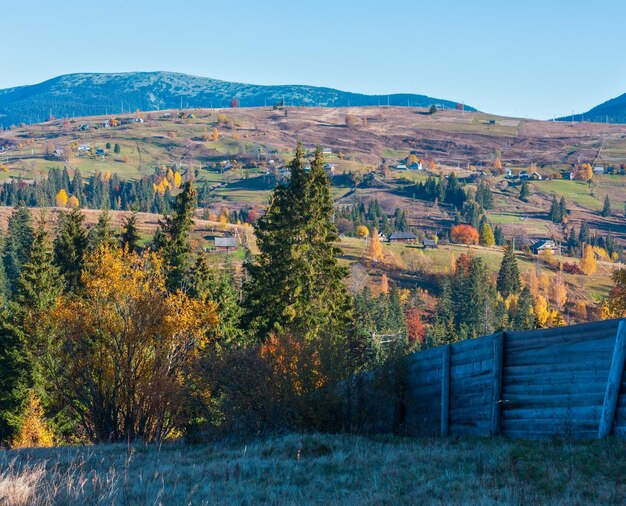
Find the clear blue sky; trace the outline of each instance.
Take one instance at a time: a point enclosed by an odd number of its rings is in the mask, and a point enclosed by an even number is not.
[[[400,1],[282,0],[217,2],[208,0],[86,0],[44,0],[12,1],[0,5],[2,52],[0,63],[0,88],[36,83],[64,73],[162,70],[177,71],[221,79],[260,84],[312,84],[365,93],[412,92],[464,102],[492,113],[543,118],[579,112],[626,92],[626,67],[624,63],[626,4],[623,0],[474,0]]]

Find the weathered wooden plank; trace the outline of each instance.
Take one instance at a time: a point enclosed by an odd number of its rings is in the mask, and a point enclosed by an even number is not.
[[[422,375],[415,375],[408,378],[406,384],[411,388],[418,389],[422,387],[426,387],[429,385],[439,385],[441,376],[441,370],[439,370],[434,373],[430,373]]]
[[[507,365],[504,369],[508,375],[522,375],[526,374],[533,375],[540,373],[546,374],[552,372],[565,372],[569,371],[573,372],[586,371],[604,371],[607,375],[610,367],[612,351],[608,352],[604,352],[604,356],[599,358],[591,357],[581,360],[573,360],[563,357],[563,361],[559,362],[553,362],[549,364],[539,364]]]
[[[581,381],[588,381],[590,382],[601,381],[602,377],[606,378],[606,372],[599,370],[565,371],[538,371],[536,375],[526,374],[521,375],[509,374],[505,367],[503,383],[505,387],[511,385],[522,384],[530,386],[535,385],[559,385],[566,391],[569,389],[578,389],[578,384],[580,379],[580,387],[585,387]]]
[[[503,332],[494,336],[493,343],[492,380],[493,384],[492,388],[491,409],[491,418],[490,435],[499,435],[501,422],[501,403],[503,384],[504,341],[505,337]]]
[[[559,336],[555,336],[543,338],[538,336],[531,339],[514,341],[511,345],[510,353],[518,353],[526,351],[530,352],[534,350],[548,349],[556,347],[575,346],[585,346],[586,342],[602,341],[607,338],[615,335],[611,329],[597,331],[591,331],[588,333],[564,334]]]
[[[610,433],[613,425],[620,386],[622,379],[626,357],[626,321],[622,320],[619,324],[616,337],[614,351],[609,374],[598,432],[598,438],[606,438]]]
[[[475,375],[485,371],[492,371],[492,360],[490,356],[488,359],[480,360],[468,360],[461,363],[457,362],[451,361],[451,374],[456,377],[462,377],[466,375]]]
[[[545,408],[561,406],[571,407],[588,406],[593,406],[600,409],[603,403],[604,396],[604,392],[597,392],[593,394],[583,393],[577,393],[559,394],[555,393],[535,395],[527,394],[509,394],[504,397],[501,403],[503,409],[514,409],[528,407]]]
[[[548,365],[558,360],[558,356],[562,359],[581,361],[590,360],[601,360],[608,356],[610,360],[614,344],[614,339],[604,339],[600,342],[603,346],[597,347],[589,343],[579,349],[565,345],[556,347],[549,347],[518,352],[514,351],[510,352],[505,365],[510,366],[537,365]]]
[[[512,344],[518,341],[523,341],[530,340],[534,338],[549,338],[557,336],[590,333],[607,330],[615,332],[620,321],[619,319],[601,321],[584,323],[565,327],[557,327],[549,329],[541,329],[526,331],[513,331],[507,332],[507,346],[509,342]]]
[[[472,349],[477,350],[490,345],[488,344],[491,340],[493,335],[489,335],[480,337],[477,338],[469,339],[455,343],[451,346],[452,348],[451,353],[453,354],[467,351]]]
[[[450,372],[450,345],[443,347],[442,352],[442,365],[441,388],[441,436],[444,437],[448,435],[449,431],[449,398],[450,390],[449,392]]]
[[[503,418],[509,421],[514,420],[525,420],[532,422],[543,420],[551,420],[555,421],[568,419],[575,420],[588,420],[590,424],[595,420],[596,425],[600,417],[601,407],[597,406],[583,406],[569,407],[555,406],[553,407],[532,407],[507,409],[503,411]]]

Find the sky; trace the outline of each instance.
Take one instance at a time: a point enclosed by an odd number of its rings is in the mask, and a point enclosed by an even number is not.
[[[78,72],[173,71],[238,82],[261,84],[310,84],[369,94],[414,93],[463,102],[490,113],[544,119],[582,112],[626,91],[626,67],[624,63],[626,2],[622,0],[460,0],[412,1],[272,0],[258,1],[168,0],[42,0],[4,1],[0,5],[2,52],[0,60],[0,88],[34,84],[59,75]]]

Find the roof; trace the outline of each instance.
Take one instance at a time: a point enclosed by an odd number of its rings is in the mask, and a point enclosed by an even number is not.
[[[237,239],[233,237],[219,237],[215,238],[215,246],[218,247],[236,247],[238,246]]]
[[[532,249],[539,249],[543,247],[550,248],[555,248],[557,247],[556,243],[552,240],[548,239],[542,239],[531,245]]]
[[[395,232],[391,234],[390,233],[389,240],[394,240],[394,239],[398,240],[407,239],[416,239],[417,237],[416,235],[410,232]]]
[[[436,246],[437,244],[435,240],[426,238],[422,240],[424,246]]]

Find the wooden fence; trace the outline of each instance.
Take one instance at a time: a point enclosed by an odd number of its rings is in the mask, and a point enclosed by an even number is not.
[[[402,409],[388,409],[387,413],[401,413],[401,419],[392,424],[410,435],[503,435],[512,437],[543,438],[557,434],[580,438],[604,437],[610,434],[626,436],[626,378],[623,371],[626,354],[626,320],[609,320],[559,328],[520,332],[504,332],[416,353],[409,357],[407,376],[401,401]]]

